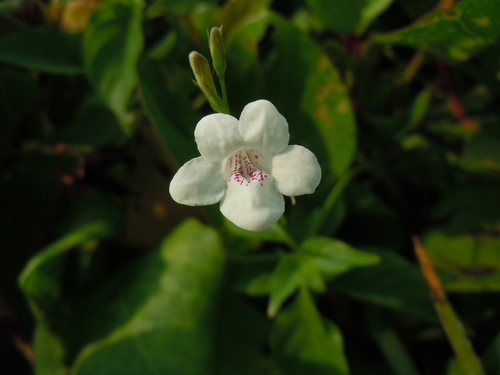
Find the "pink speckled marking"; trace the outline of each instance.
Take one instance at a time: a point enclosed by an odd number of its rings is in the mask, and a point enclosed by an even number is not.
[[[270,176],[263,170],[257,162],[257,160],[260,156],[256,150],[244,149],[240,149],[231,156],[227,161],[230,173],[228,180],[228,182],[234,181],[242,185],[248,186],[251,182],[258,182],[262,186],[265,179]]]

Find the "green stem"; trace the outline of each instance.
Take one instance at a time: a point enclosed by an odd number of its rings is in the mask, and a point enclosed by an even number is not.
[[[417,237],[413,237],[415,252],[417,256],[424,276],[429,286],[435,307],[444,330],[450,343],[454,350],[459,364],[464,374],[471,375],[485,375],[480,362],[473,349],[470,342],[467,337],[465,330],[460,320],[454,311],[447,298],[446,294],[439,278],[424,248]]]
[[[446,301],[435,301],[434,304],[443,327],[456,354],[458,362],[464,373],[470,375],[484,375],[482,367],[471,346],[470,342],[467,337],[465,331],[461,322],[453,310],[450,304]]]
[[[357,167],[359,168],[354,168],[347,171],[341,176],[331,191],[326,200],[323,207],[327,210],[330,210],[338,199],[345,187],[348,183],[356,174],[360,172],[361,167]]]
[[[349,182],[356,174],[360,172],[362,168],[358,167],[359,168],[354,168],[347,171],[339,178],[337,182],[333,188],[330,192],[323,206],[318,214],[318,219],[312,222],[310,227],[305,238],[313,237],[317,234],[323,223],[326,219],[328,215],[344,189]]]
[[[226,86],[225,81],[225,77],[223,76],[221,77],[219,77],[220,87],[221,87],[223,103],[224,107],[224,113],[229,114],[230,114],[228,102]]]
[[[393,370],[395,374],[400,375],[420,375],[419,374],[408,352],[397,335],[384,317],[384,312],[382,309],[374,308],[367,308],[366,313],[371,332],[384,355],[388,363]]]

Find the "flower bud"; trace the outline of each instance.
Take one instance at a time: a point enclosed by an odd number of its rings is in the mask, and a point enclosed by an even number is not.
[[[197,52],[194,51],[189,54],[189,61],[194,74],[196,79],[196,83],[200,88],[212,107],[216,112],[223,112],[224,107],[223,102],[216,89],[208,61],[204,56]]]
[[[209,42],[210,54],[211,52],[213,66],[216,73],[219,78],[223,77],[225,73],[226,65],[224,44],[223,40],[222,31],[222,25],[220,28],[216,27],[212,28],[210,33]]]

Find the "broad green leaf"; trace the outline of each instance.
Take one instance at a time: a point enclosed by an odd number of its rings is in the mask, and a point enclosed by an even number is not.
[[[5,0],[1,3],[0,4],[0,12],[5,11],[9,11],[17,8],[21,4],[23,0]]]
[[[500,220],[500,202],[497,198],[500,193],[500,188],[496,184],[488,183],[479,183],[458,187],[448,192],[440,203],[433,212],[433,219],[441,222],[441,231],[451,236],[461,235],[465,232],[472,232],[483,231],[491,228],[497,224]]]
[[[196,123],[200,119],[192,118],[188,114],[193,114],[192,110],[169,90],[163,79],[159,65],[142,59],[139,66],[139,80],[142,99],[149,116],[159,133],[162,139],[178,163],[181,164],[199,155],[194,139],[193,131]],[[193,133],[186,130],[191,128]]]
[[[93,12],[84,35],[83,47],[86,72],[100,95],[117,117],[125,132],[130,133],[130,119],[127,108],[131,95],[137,84],[137,75],[136,66],[143,47],[142,23],[142,16],[143,0],[118,0],[104,2]]]
[[[177,34],[171,31],[166,34],[148,53],[149,59],[155,60],[159,60],[167,57],[174,47],[177,41]]]
[[[271,59],[267,72],[268,76],[267,89],[273,88],[267,94],[270,99],[285,116],[290,124],[291,134],[299,139],[304,138],[306,142],[311,140],[314,135],[303,121],[312,121],[316,128],[320,139],[318,143],[322,141],[327,153],[327,163],[331,170],[336,176],[340,176],[349,166],[354,156],[356,145],[356,125],[350,99],[346,88],[338,72],[327,56],[316,43],[307,36],[291,26],[282,18],[272,14],[271,22],[276,28],[274,43],[279,53]],[[316,153],[320,150],[312,149]]]
[[[84,72],[84,66],[81,54],[81,36],[68,34],[60,31],[41,29],[26,28],[0,37],[0,61],[4,63],[49,73],[66,74],[79,74]]]
[[[94,317],[93,321],[76,320],[74,329],[79,329],[79,335],[87,335],[88,344],[79,354],[73,369],[75,375],[150,374],[206,374],[211,365],[213,357],[213,312],[217,304],[217,295],[224,267],[224,255],[220,238],[216,231],[193,220],[188,220],[167,236],[158,249],[120,275],[111,282],[90,295],[91,301],[82,301],[80,315],[84,317],[91,313]]]
[[[334,1],[312,0],[307,0],[307,3],[311,9],[315,12],[322,22],[324,27],[335,32],[348,33],[354,31],[360,22],[361,18],[361,11],[367,0],[338,0]]]
[[[406,45],[432,53],[442,58],[459,61],[464,61],[495,41],[500,34],[500,9],[496,0],[463,0],[451,9],[432,12],[422,17],[413,24],[403,29],[386,34],[374,35],[372,41],[386,45]]]
[[[354,31],[359,34],[362,34],[373,20],[391,4],[393,0],[339,0],[333,1],[311,0],[307,0],[308,5],[316,14],[323,24],[324,28],[337,32],[344,33],[350,33]]]
[[[259,296],[269,294],[271,290],[272,278],[273,271],[282,255],[273,253],[274,254],[254,254],[250,253],[232,259],[230,266],[230,271],[233,276],[232,283],[235,290],[245,293],[251,296]]]
[[[212,8],[212,3],[217,3],[219,0],[202,0],[204,1],[196,0],[158,0],[151,2],[152,4],[148,5],[145,11],[145,16],[148,18],[154,18],[169,15],[171,16],[174,15],[180,18],[184,17],[188,17],[193,10],[193,8],[206,6],[210,11]],[[210,25],[211,27],[215,25]]]
[[[356,125],[349,96],[337,70],[317,43],[275,13],[262,11],[258,18],[238,29],[227,49],[228,61],[235,59],[239,62],[226,72],[229,93],[241,91],[241,87],[246,87],[241,95],[232,96],[230,102],[231,108],[241,110],[250,100],[264,97],[272,102],[285,117],[290,125],[291,142],[310,148],[316,155],[326,174],[328,170],[338,177],[351,165],[356,149]],[[259,43],[266,35],[266,31],[271,30],[272,53],[262,56],[259,50]]]
[[[58,240],[44,249],[29,261],[19,277],[19,283],[24,292],[29,298],[35,312],[41,307],[41,311],[50,310],[54,308],[60,297],[62,288],[61,281],[64,269],[63,267],[68,251],[78,245],[94,247],[94,241],[102,238],[110,234],[109,230],[104,222],[96,222],[77,229]]]
[[[62,138],[64,141],[77,145],[87,145],[95,147],[101,147],[112,144],[119,144],[124,141],[125,137],[120,125],[113,113],[100,98],[92,97],[82,103],[74,123]]]
[[[343,353],[343,339],[340,331],[333,323],[322,318],[317,310],[309,292],[306,288],[302,288],[293,304],[279,314],[271,331],[271,345],[273,353],[278,363],[284,372],[291,375],[298,374],[336,375],[348,374],[347,363]]]
[[[493,134],[482,130],[475,133],[471,139],[466,144],[463,152],[460,157],[460,163],[464,168],[472,170],[485,170],[500,171],[500,138]]]
[[[62,291],[70,289],[63,282],[67,265],[66,261],[70,251],[78,247],[81,251],[79,255],[83,262],[91,259],[95,250],[101,239],[108,238],[120,232],[122,221],[121,213],[117,207],[112,204],[108,197],[97,193],[91,193],[81,199],[76,206],[69,210],[69,214],[65,218],[65,223],[60,227],[60,231],[67,234],[52,244],[48,246],[30,260],[19,277],[19,283],[26,294],[33,310],[37,314],[48,315],[58,308],[61,301]],[[85,270],[75,275],[75,279],[84,278]]]
[[[380,259],[378,255],[358,250],[341,241],[324,237],[315,237],[307,240],[300,246],[299,253],[315,258],[317,266],[325,275],[330,276],[336,275],[345,272],[350,269],[356,267],[370,266],[378,263]]]
[[[312,31],[319,32],[323,29],[321,22],[318,16],[314,14],[310,11],[305,9],[299,9],[293,16],[291,20],[291,24],[298,29],[304,33],[308,33]]]
[[[356,31],[357,34],[362,34],[367,28],[372,21],[379,15],[389,7],[394,0],[365,0],[365,3],[360,13],[360,20],[357,26]]]
[[[268,308],[268,315],[273,316],[275,315],[283,302],[297,289],[301,286],[307,286],[316,291],[325,291],[325,278],[329,278],[347,271],[352,268],[372,265],[377,263],[379,259],[377,255],[360,251],[353,248],[341,241],[324,237],[315,237],[307,240],[302,244],[296,252],[283,255],[280,260],[271,278],[271,287],[270,298]]]
[[[35,360],[34,367],[37,375],[66,375],[69,373],[68,369],[64,364],[64,349],[59,338],[52,333],[43,320],[40,320],[37,325],[34,336],[34,340]]]
[[[221,10],[219,18],[219,24],[223,25],[223,29],[225,34],[225,43],[230,44],[234,33],[243,27],[243,25],[250,24],[264,16],[268,11],[268,9],[272,1],[270,0],[239,0],[237,1],[228,1]]]
[[[233,294],[228,290],[221,298],[221,305],[217,317],[217,335],[215,369],[212,374],[223,375],[237,375],[276,374],[269,370],[275,366],[269,353],[261,349],[268,345],[271,321],[248,301],[240,296]]]
[[[465,375],[456,358],[453,358],[449,363],[446,371],[446,375]]]
[[[476,235],[446,236],[438,232],[434,232],[425,237],[424,246],[429,254],[433,263],[439,270],[443,271],[442,281],[446,289],[456,291],[479,291],[483,290],[496,291],[500,291],[500,239],[487,235]]]
[[[418,267],[412,264],[395,254],[384,251],[376,251],[381,259],[380,263],[374,266],[352,271],[335,279],[339,290],[357,299],[378,305],[395,309],[431,322],[436,322],[437,320],[433,305],[429,296],[428,288]]]
[[[296,253],[291,253],[282,256],[271,277],[270,284],[270,297],[268,307],[268,316],[275,317],[279,309],[286,299],[290,296],[301,286],[308,286],[317,291],[324,292],[326,288],[322,277],[313,257],[302,256]]]
[[[411,0],[399,0],[398,3],[411,18],[416,18],[426,13],[431,11],[437,4],[436,0],[421,0],[417,1]]]
[[[121,234],[125,222],[122,209],[110,196],[98,191],[89,191],[86,195],[79,198],[68,210],[63,223],[59,226],[59,232],[64,233],[72,232],[88,225],[101,222],[106,226],[106,232],[112,235]]]

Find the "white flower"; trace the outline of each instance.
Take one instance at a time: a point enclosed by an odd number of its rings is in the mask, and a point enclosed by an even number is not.
[[[284,212],[285,206],[283,195],[294,196],[313,193],[321,180],[321,169],[314,154],[306,148],[296,145],[288,145],[289,139],[288,125],[286,120],[277,110],[273,104],[266,100],[259,100],[248,104],[243,110],[239,121],[230,115],[217,113],[202,118],[196,126],[195,137],[201,156],[190,160],[179,169],[170,185],[170,194],[177,203],[193,206],[214,204],[220,201],[220,209],[223,215],[237,226],[250,231],[260,231],[275,223]]]

